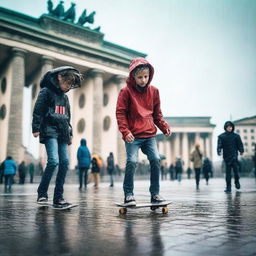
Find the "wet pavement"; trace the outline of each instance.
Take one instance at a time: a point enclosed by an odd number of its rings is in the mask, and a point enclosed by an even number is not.
[[[233,190],[230,195],[223,192],[225,185],[224,179],[211,179],[209,185],[205,186],[205,181],[201,181],[200,191],[195,190],[194,180],[182,180],[180,185],[177,181],[161,181],[161,187],[162,195],[167,199],[172,201],[168,214],[162,214],[161,210],[153,212],[148,208],[129,210],[126,215],[119,215],[118,208],[112,205],[113,202],[119,202],[123,200],[122,183],[118,181],[113,188],[108,186],[108,183],[101,183],[97,190],[89,183],[87,190],[79,191],[77,184],[65,184],[65,197],[69,202],[80,203],[78,207],[65,211],[57,211],[50,208],[39,208],[35,202],[37,184],[13,185],[12,192],[4,193],[3,185],[0,185],[0,255],[90,255],[94,256],[117,255],[150,255],[155,256],[212,255],[256,255],[256,184],[254,179],[242,178],[241,183],[241,188],[240,192]],[[149,201],[148,185],[149,181],[135,181],[135,194],[137,203]],[[52,196],[53,185],[48,193]]]

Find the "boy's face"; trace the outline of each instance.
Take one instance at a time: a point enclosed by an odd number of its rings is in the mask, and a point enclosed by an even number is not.
[[[63,79],[64,78],[60,75],[58,75],[58,79],[60,87],[61,90],[66,93],[67,92],[71,89],[72,84],[68,81]]]
[[[149,80],[149,69],[144,69],[142,70],[141,70],[137,72],[136,73],[134,76],[134,78],[136,82],[137,85],[141,87],[145,87],[147,84]]]
[[[233,128],[232,126],[227,126],[226,130],[229,132],[232,132]]]

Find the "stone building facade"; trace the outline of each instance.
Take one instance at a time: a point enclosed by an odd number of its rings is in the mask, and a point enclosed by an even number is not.
[[[253,117],[248,117],[234,121],[235,129],[235,133],[236,131],[240,135],[244,145],[244,149],[245,151],[244,156],[253,156],[255,151],[256,137],[256,116],[251,116]]]
[[[115,106],[117,97],[120,90],[125,84],[125,80],[128,75],[128,70],[131,59],[138,57],[147,57],[144,53],[139,52],[105,41],[103,33],[45,14],[38,19],[0,7],[0,127],[0,161],[4,160],[7,155],[11,155],[19,163],[24,157],[24,147],[22,147],[23,93],[24,86],[30,88],[32,92],[32,99],[27,99],[31,104],[32,109],[40,89],[39,87],[40,79],[44,73],[50,69],[66,65],[72,66],[79,70],[85,77],[81,88],[72,90],[68,94],[70,100],[72,115],[72,123],[74,135],[73,143],[70,147],[70,165],[72,169],[76,164],[76,152],[82,138],[86,138],[88,146],[92,153],[97,153],[105,160],[111,150],[122,168],[125,158],[124,144],[118,131],[115,116]],[[44,146],[38,143],[40,159],[45,163],[45,151]]]
[[[200,148],[203,152],[204,157],[212,158],[212,144],[213,132],[215,125],[210,122],[211,117],[165,117],[165,120],[170,124],[172,132],[171,136],[167,138],[162,134],[158,134],[157,137],[158,145],[159,149],[159,153],[166,157],[166,161],[168,165],[175,162],[176,157],[181,157],[184,162],[184,167],[192,166],[190,161],[189,156],[194,148],[196,142],[200,144]]]

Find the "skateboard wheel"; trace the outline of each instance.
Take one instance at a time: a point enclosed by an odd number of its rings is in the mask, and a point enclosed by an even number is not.
[[[154,211],[158,208],[156,207],[152,206],[149,208],[153,211]]]
[[[165,214],[169,213],[168,212],[168,208],[167,207],[163,207],[162,209],[162,213]]]
[[[123,215],[127,213],[127,209],[125,208],[120,208],[119,210],[119,214]]]

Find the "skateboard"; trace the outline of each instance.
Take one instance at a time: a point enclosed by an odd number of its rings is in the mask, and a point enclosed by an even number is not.
[[[55,210],[65,210],[73,208],[79,206],[79,204],[73,204],[69,203],[69,204],[60,208],[57,208],[52,205],[54,204],[48,203],[37,203],[39,207],[46,208],[50,207]]]
[[[127,213],[127,209],[135,209],[148,207],[153,211],[154,211],[159,208],[162,208],[162,212],[163,214],[167,214],[168,212],[168,208],[167,206],[172,203],[169,201],[163,201],[165,202],[157,203],[152,203],[136,204],[136,206],[128,206],[123,203],[115,203],[116,206],[121,207],[119,210],[119,212],[122,216],[123,215]]]

